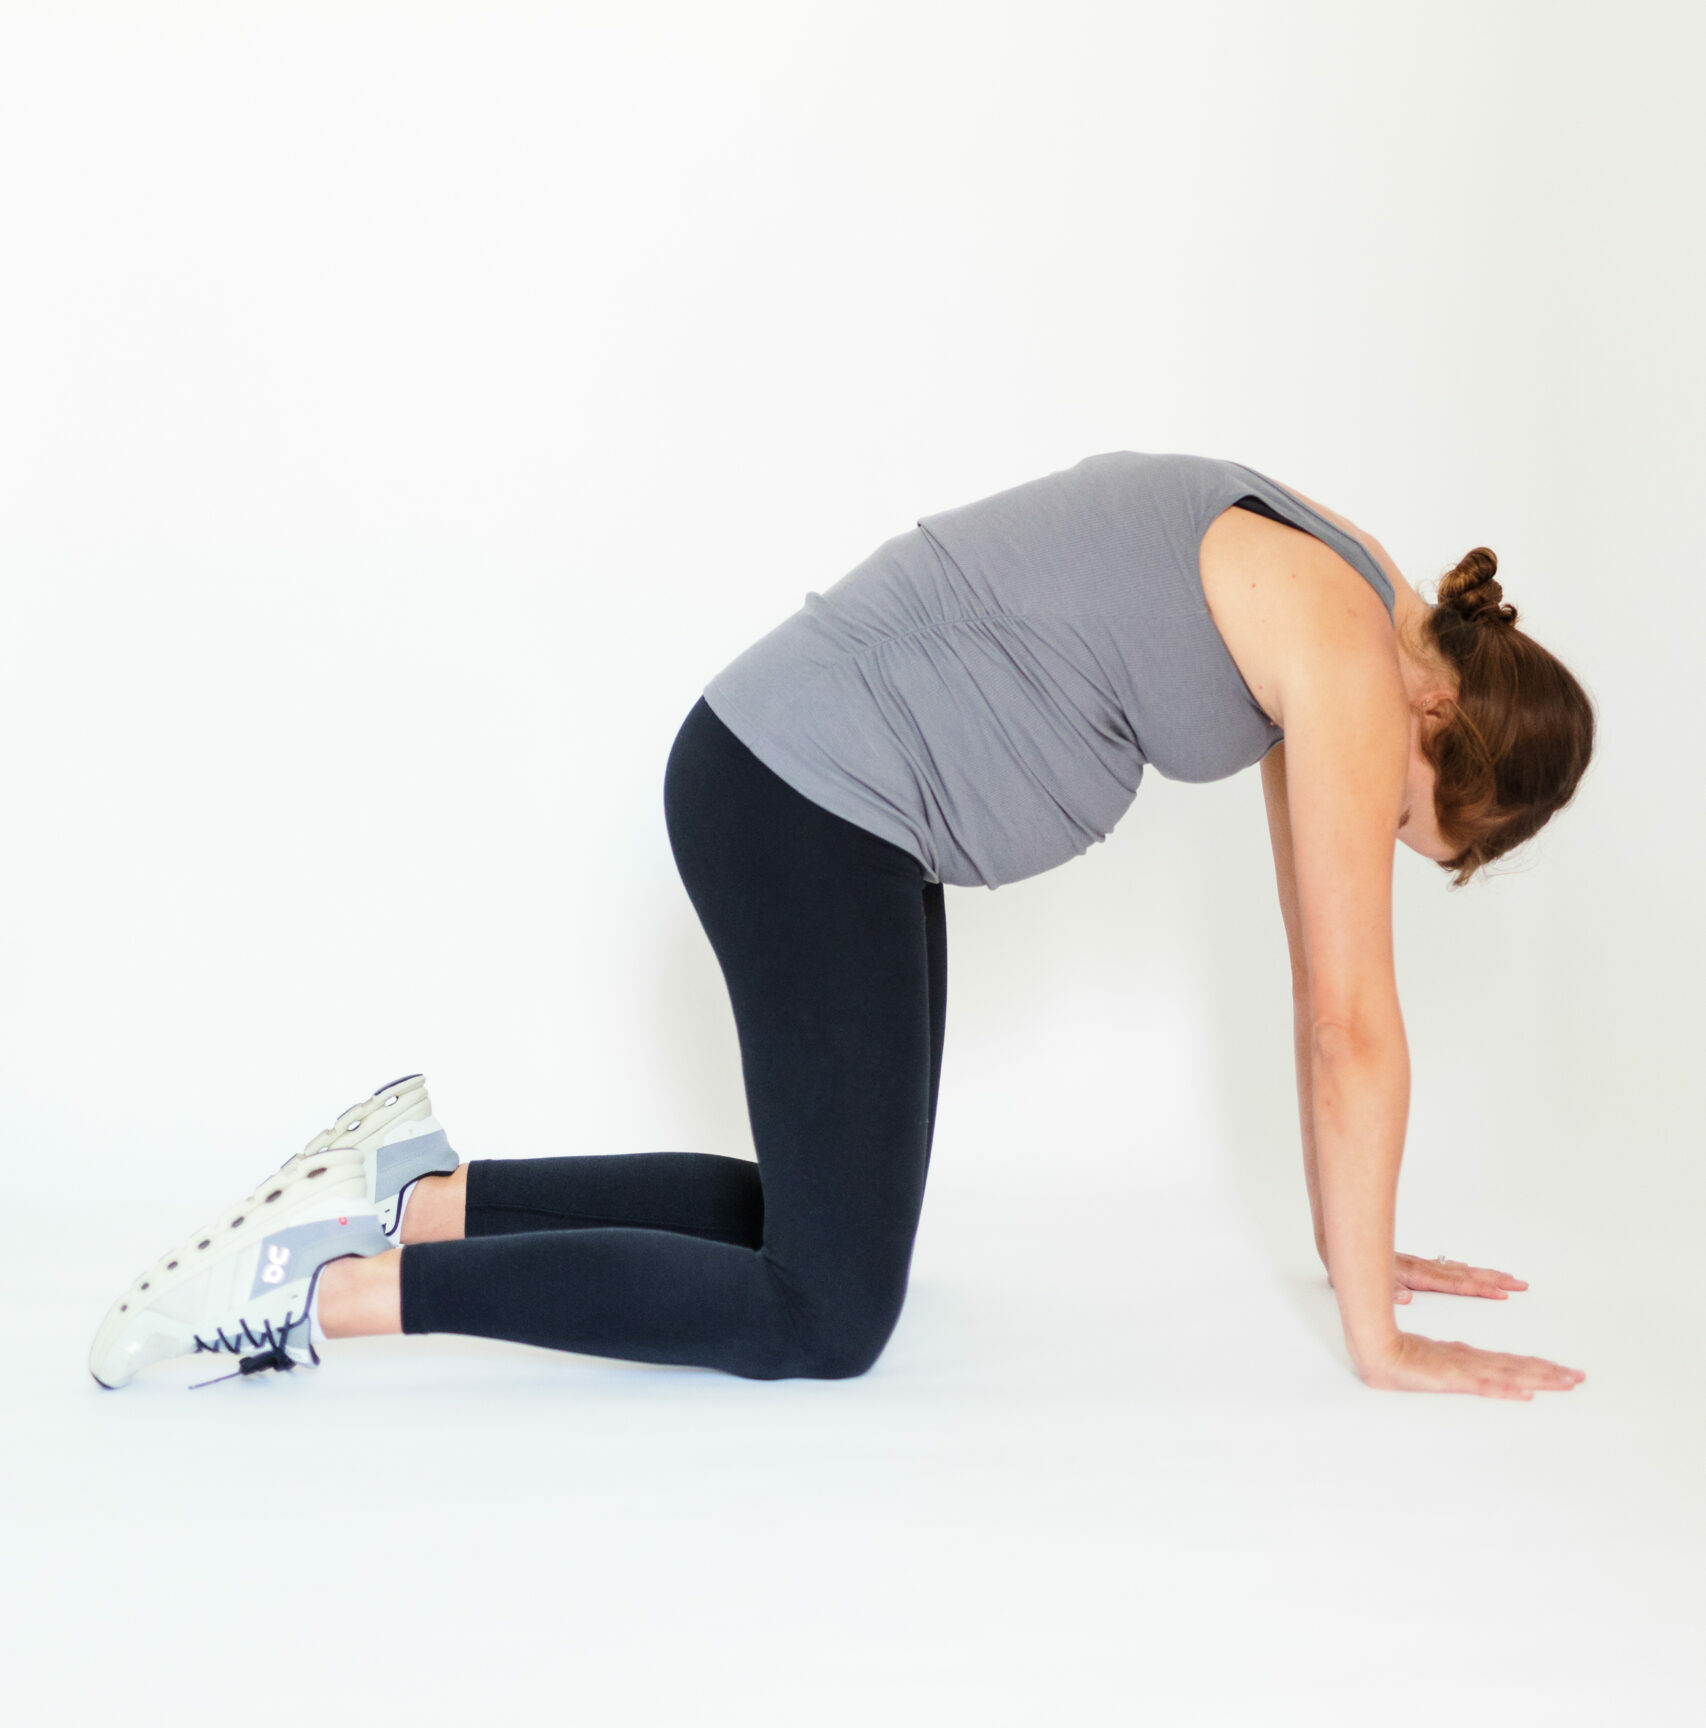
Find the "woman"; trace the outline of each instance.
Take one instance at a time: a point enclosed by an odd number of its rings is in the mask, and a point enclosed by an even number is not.
[[[1172,779],[1213,781],[1260,761],[1294,986],[1300,1115],[1317,1246],[1335,1289],[1352,1364],[1369,1386],[1526,1398],[1584,1377],[1554,1363],[1400,1333],[1392,1309],[1416,1288],[1498,1298],[1525,1285],[1505,1273],[1394,1254],[1394,1200],[1408,1106],[1408,1060],[1393,967],[1390,899],[1395,840],[1438,862],[1461,885],[1567,804],[1591,756],[1595,715],[1577,680],[1518,628],[1485,547],[1470,552],[1425,603],[1376,541],[1325,508],[1241,464],[1206,457],[1115,452],[918,521],[714,676],[680,728],[665,771],[665,816],[677,866],[725,974],[735,1017],[758,1162],[682,1152],[459,1162],[416,1076],[379,1089],[237,1206],[150,1269],[113,1305],[90,1360],[97,1381],[117,1386],[150,1361],[201,1351],[238,1357],[235,1374],[316,1361],[325,1337],[443,1330],[758,1378],[853,1376],[873,1366],[901,1313],[933,1134],[945,1018],[944,884],[998,886],[1062,864],[1104,837],[1131,803],[1148,763]]]

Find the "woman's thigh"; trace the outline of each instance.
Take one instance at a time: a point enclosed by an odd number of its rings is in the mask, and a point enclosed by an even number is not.
[[[681,727],[665,774],[665,809],[670,839],[683,882],[723,971],[733,1010],[764,1201],[763,1255],[812,1320],[849,1303],[900,1310],[923,1193],[939,1064],[940,994],[932,992],[932,951],[938,951],[945,992],[945,930],[927,923],[923,866],[904,850],[812,803],[753,756],[701,700]]]

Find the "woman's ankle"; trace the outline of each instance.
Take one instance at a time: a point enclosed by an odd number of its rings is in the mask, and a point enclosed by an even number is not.
[[[465,1233],[465,1193],[469,1166],[464,1163],[448,1174],[423,1176],[411,1187],[398,1238],[402,1245],[462,1239]]]
[[[327,1338],[397,1334],[401,1332],[400,1251],[391,1250],[369,1257],[348,1257],[328,1263],[319,1274],[314,1310],[321,1330]]]

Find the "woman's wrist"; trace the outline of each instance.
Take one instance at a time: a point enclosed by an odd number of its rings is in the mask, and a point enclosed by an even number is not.
[[[1348,1324],[1345,1329],[1346,1345],[1355,1369],[1360,1376],[1365,1376],[1370,1370],[1390,1361],[1401,1348],[1403,1335],[1395,1324],[1354,1330]]]
[[[1345,1344],[1359,1372],[1388,1358],[1398,1347],[1401,1336],[1393,1309],[1391,1273],[1362,1263],[1341,1244],[1345,1262],[1336,1273],[1330,1268],[1328,1275],[1338,1305]]]

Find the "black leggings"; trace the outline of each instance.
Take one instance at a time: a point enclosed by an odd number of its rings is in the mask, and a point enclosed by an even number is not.
[[[465,1240],[407,1246],[401,1261],[403,1331],[472,1334],[627,1360],[711,1367],[749,1378],[848,1377],[869,1370],[889,1339],[903,1305],[933,1133],[947,1002],[944,892],[910,853],[805,798],[759,760],[700,699],[686,717],[670,753],[663,786],[667,830],[679,872],[722,969],[732,1003],[757,1162],[690,1151],[473,1161],[468,1166]]]

